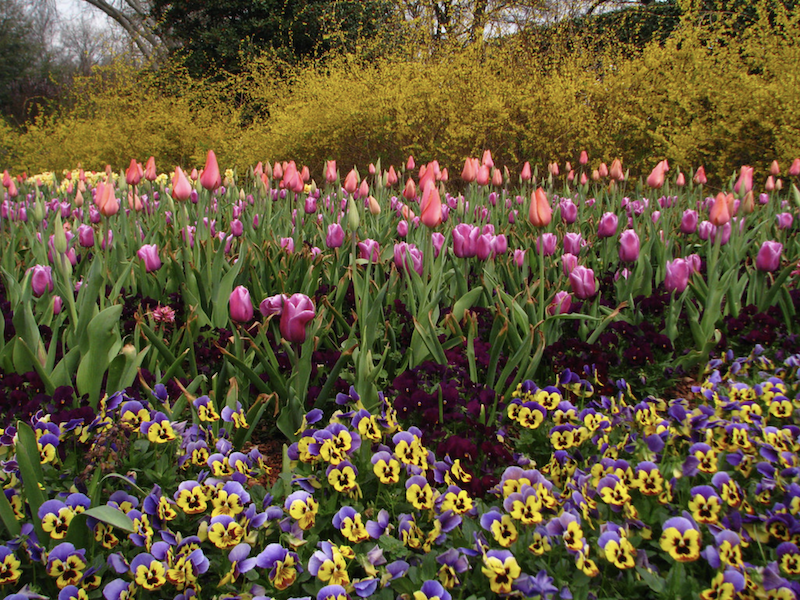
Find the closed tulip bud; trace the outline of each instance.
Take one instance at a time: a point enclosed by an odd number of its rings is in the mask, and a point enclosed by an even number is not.
[[[574,295],[578,298],[584,300],[593,297],[597,292],[597,286],[593,270],[584,266],[578,265],[571,272],[569,276],[570,284]]]
[[[792,163],[789,170],[789,175],[795,177],[800,175],[800,158],[795,158]]]
[[[381,210],[380,205],[375,197],[370,195],[368,198],[368,209],[371,215],[376,215],[380,214]]]
[[[560,209],[561,217],[564,223],[569,224],[573,224],[577,219],[577,206],[571,199],[567,198],[562,200],[559,205]]]
[[[354,194],[358,187],[358,177],[357,173],[355,169],[351,169],[348,173],[345,179],[343,186],[346,191],[350,194]]]
[[[137,256],[144,262],[146,273],[154,272],[160,269],[162,265],[162,263],[158,253],[158,249],[156,244],[149,244],[147,245],[143,245],[137,252]]]
[[[745,195],[740,205],[741,210],[745,214],[752,214],[755,209],[755,200],[753,190],[749,190]]]
[[[583,243],[583,241],[580,233],[574,233],[570,232],[565,234],[563,241],[564,251],[575,256],[579,256]]]
[[[679,294],[683,292],[688,285],[689,278],[692,272],[692,268],[688,261],[681,258],[677,258],[671,261],[667,261],[666,265],[664,285],[667,292],[675,292]]]
[[[317,209],[317,201],[315,197],[311,196],[306,196],[304,203],[304,212],[307,214],[314,214]]]
[[[665,173],[663,163],[660,162],[653,170],[647,179],[647,184],[650,188],[655,189],[661,188],[663,186],[665,179]]]
[[[429,182],[423,193],[421,204],[421,211],[420,220],[429,228],[436,228],[442,221],[442,207],[441,198],[438,190],[433,182]]]
[[[676,180],[676,185],[680,187],[684,187],[686,183],[684,174],[681,172],[679,172],[677,177]]]
[[[610,168],[609,173],[612,179],[612,180],[620,182],[624,180],[624,173],[622,169],[622,163],[620,159],[614,159]]]
[[[172,186],[173,188],[171,194],[174,199],[178,201],[185,201],[190,198],[192,190],[191,184],[186,176],[180,167],[176,167],[172,182]]]
[[[34,297],[41,297],[45,292],[50,291],[52,292],[54,288],[52,277],[52,269],[48,266],[36,265],[29,270],[31,273],[31,284]]]
[[[434,250],[434,257],[437,258],[440,254],[444,244],[445,238],[443,234],[439,232],[434,232],[431,236],[432,243]]]
[[[230,295],[229,302],[230,317],[234,322],[245,323],[251,320],[254,315],[254,310],[250,296],[249,290],[244,286],[237,286]]]
[[[478,236],[476,243],[476,255],[480,260],[485,261],[492,255],[493,247],[494,235],[490,233],[485,233]]]
[[[548,166],[548,172],[554,177],[558,177],[560,173],[560,171],[558,163],[553,162],[555,163],[549,163]]]
[[[440,181],[446,183],[449,179],[449,175],[448,170],[449,169],[445,168],[441,170],[441,174],[439,178]]]
[[[601,163],[598,169],[598,173],[601,179],[602,178],[608,177],[609,173],[609,170],[605,162]]]
[[[535,239],[535,246],[537,253],[541,254],[544,256],[550,256],[555,253],[557,242],[557,238],[555,234],[549,233],[545,233]]]
[[[243,234],[243,225],[242,221],[237,218],[232,220],[230,224],[231,234],[235,237],[241,237]]]
[[[209,150],[207,156],[206,162],[200,181],[201,184],[206,190],[213,191],[220,187],[222,183],[220,172],[216,156],[213,150]]]
[[[578,266],[578,260],[577,256],[569,253],[564,253],[561,258],[562,264],[562,270],[564,275],[568,277],[573,270]]]
[[[598,225],[598,237],[605,238],[614,236],[616,233],[618,225],[618,218],[616,214],[610,212],[606,212],[602,216]]]
[[[559,314],[568,314],[571,308],[571,295],[565,291],[558,291],[555,295],[548,309],[548,313],[552,316]]]
[[[722,192],[718,193],[710,210],[709,220],[713,225],[718,227],[722,226],[730,221],[729,198]]]
[[[330,160],[326,162],[325,179],[327,183],[331,184],[335,182],[338,176],[337,173],[337,166],[335,160]]]
[[[55,217],[54,227],[53,246],[56,251],[61,254],[66,253],[67,249],[67,239],[65,230],[61,220],[61,215],[59,211]]]
[[[701,240],[705,241],[711,238],[712,233],[715,227],[710,221],[705,220],[698,224],[697,233]]]
[[[686,209],[683,214],[680,225],[680,231],[685,234],[693,234],[697,230],[698,220],[698,215],[696,211],[691,209]]]
[[[357,206],[351,194],[348,201],[348,211],[347,215],[348,223],[348,227],[351,232],[356,232],[360,224],[360,215]]]
[[[503,184],[503,178],[502,174],[500,170],[495,167],[492,172],[492,176],[491,181],[492,185],[496,187],[501,187]]]
[[[467,183],[471,183],[475,181],[477,177],[477,172],[474,163],[471,158],[466,158],[464,165],[461,175],[463,181]]]
[[[529,210],[529,220],[532,225],[536,227],[544,227],[550,224],[552,217],[552,210],[544,190],[540,186],[531,194],[531,202]]]
[[[601,178],[600,172],[599,169],[596,169],[592,171],[592,175],[591,176],[592,180],[596,182],[600,180]]]
[[[532,173],[530,164],[527,160],[523,166],[520,177],[521,181],[530,181],[532,177]]]
[[[342,246],[344,239],[344,231],[339,223],[331,223],[327,229],[326,244],[328,248],[338,248]]]
[[[61,313],[63,306],[63,301],[61,297],[56,294],[53,298],[53,315],[57,315]]]
[[[756,267],[759,271],[766,272],[775,272],[780,266],[781,256],[783,245],[777,242],[768,240],[763,242],[759,250],[756,260]]]
[[[493,255],[502,255],[506,253],[508,249],[508,243],[505,234],[500,234],[495,236],[493,240]]]
[[[580,179],[579,181],[580,185],[584,186],[585,185],[588,183],[588,178],[586,174],[587,173],[581,173]]]
[[[416,186],[413,179],[409,178],[406,183],[405,187],[402,193],[403,196],[406,200],[411,201],[415,199],[416,195]]]
[[[489,149],[485,150],[483,154],[481,163],[486,166],[490,168],[494,167],[494,163],[492,157],[491,152]]]
[[[414,169],[416,165],[413,155],[409,155],[406,165],[406,170],[410,171]]]
[[[702,265],[702,260],[698,254],[690,254],[685,259],[691,270],[691,273],[699,273]]]
[[[395,170],[391,164],[387,174],[387,186],[392,187],[398,183],[399,179]]]
[[[294,243],[294,239],[290,237],[284,237],[280,239],[280,247],[285,250],[289,254],[293,254],[295,247]]]
[[[791,227],[793,223],[793,217],[791,213],[785,212],[776,215],[776,219],[778,228],[782,230],[787,229]]]
[[[742,166],[741,168],[740,175],[734,186],[734,190],[737,194],[741,193],[743,194],[752,190],[753,184],[753,175],[754,169],[749,166]]]
[[[575,175],[575,171],[573,170],[569,170],[567,176],[567,181],[570,182],[570,183],[574,181]]]
[[[525,263],[525,257],[526,251],[521,249],[515,249],[513,256],[514,262],[517,267],[522,267]]]
[[[397,233],[399,237],[406,237],[408,234],[408,223],[405,219],[398,222],[397,229]]]
[[[586,151],[587,150],[582,150],[579,157],[579,163],[580,165],[584,165],[588,164],[588,155]]]
[[[303,165],[303,166],[300,171],[299,175],[302,182],[307,183],[310,179],[310,171],[307,165]]]
[[[627,229],[620,235],[620,240],[619,257],[621,262],[635,262],[639,259],[640,245],[640,241],[638,236],[633,229]]]
[[[476,180],[477,184],[481,186],[485,186],[489,184],[491,177],[490,172],[490,167],[484,164],[478,167],[477,171]]]
[[[369,185],[366,179],[361,181],[361,183],[359,187],[359,198],[363,199],[368,197],[369,195]]]
[[[707,180],[705,170],[703,166],[699,166],[693,178],[694,183],[698,185],[703,185],[707,183]]]
[[[102,185],[102,189],[98,185],[97,196],[98,208],[101,214],[107,217],[115,215],[119,210],[119,203],[115,195],[115,191],[113,181],[109,181]]]
[[[86,248],[93,247],[95,242],[94,239],[94,231],[92,227],[86,224],[81,224],[78,228],[78,235],[79,245]]]
[[[775,190],[775,183],[774,179],[772,175],[769,175],[765,183],[765,189],[767,192],[771,192]]]
[[[143,175],[143,171],[142,167],[135,159],[131,159],[128,169],[126,171],[126,183],[131,186],[138,185]]]
[[[780,174],[780,168],[779,164],[777,160],[773,160],[770,166],[770,174],[774,177],[778,177]]]

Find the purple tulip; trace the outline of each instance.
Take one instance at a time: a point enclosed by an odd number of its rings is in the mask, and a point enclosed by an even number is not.
[[[691,254],[685,258],[690,268],[692,273],[698,273],[702,265],[702,260],[698,254]]]
[[[469,224],[461,223],[454,228],[452,232],[453,238],[453,251],[456,256],[460,258],[468,258],[476,256],[477,252],[477,240],[481,233],[479,228]]]
[[[523,266],[525,262],[525,256],[526,250],[516,249],[514,252],[514,260],[515,264],[519,267]]]
[[[611,237],[616,234],[618,223],[618,218],[616,214],[609,212],[605,212],[601,218],[598,227],[598,237],[604,238]]]
[[[554,297],[548,309],[549,315],[564,314],[569,313],[571,306],[571,297],[569,293],[565,291],[558,291]]]
[[[231,220],[230,226],[230,230],[231,234],[235,237],[239,237],[243,235],[243,224],[238,218]]]
[[[78,228],[78,238],[80,246],[85,247],[93,247],[95,242],[94,231],[92,227],[86,224],[81,224]]]
[[[377,241],[368,238],[358,243],[360,253],[359,258],[370,261],[374,263],[379,260],[380,252],[380,248]]]
[[[313,302],[309,297],[302,294],[295,293],[284,302],[281,316],[280,329],[282,335],[288,342],[302,344],[306,338],[306,326],[315,316],[315,308]]]
[[[563,240],[564,252],[575,256],[579,256],[583,243],[583,241],[580,233],[566,233]]]
[[[316,212],[317,208],[317,202],[316,198],[312,196],[309,196],[305,199],[304,208],[306,214],[312,214]]]
[[[395,263],[398,269],[409,272],[409,267],[414,269],[418,274],[422,275],[423,267],[423,254],[415,245],[402,242],[394,246],[394,253]]]
[[[293,238],[289,237],[284,237],[286,238],[281,238],[280,243],[280,247],[286,250],[287,253],[290,254],[294,252],[294,242]]]
[[[259,310],[264,317],[267,317],[271,315],[281,315],[284,303],[289,298],[284,294],[278,294],[266,298],[259,304]]]
[[[775,271],[780,267],[781,255],[783,248],[783,244],[773,241],[768,240],[763,242],[756,258],[756,267],[759,271],[766,272],[771,272]]]
[[[31,280],[31,284],[34,296],[36,297],[40,297],[47,291],[53,291],[54,287],[52,276],[52,269],[48,266],[36,265],[28,270],[32,273]]]
[[[243,286],[237,286],[230,295],[229,302],[230,316],[233,321],[238,322],[249,322],[253,317],[254,311],[250,296],[249,290]]]
[[[160,269],[162,265],[162,263],[158,253],[158,249],[156,244],[150,244],[144,245],[137,251],[137,256],[144,262],[146,271],[148,273],[156,271]]]
[[[549,233],[545,233],[535,239],[535,246],[537,253],[541,254],[544,256],[550,256],[555,253],[557,242],[557,238],[555,234]]]
[[[487,260],[492,254],[493,249],[494,235],[490,233],[486,233],[478,236],[476,247],[476,254],[479,259],[483,261]]]
[[[698,215],[697,211],[690,209],[686,209],[683,214],[680,225],[680,231],[685,234],[693,234],[697,230],[698,222]]]
[[[568,253],[561,256],[563,272],[565,276],[569,276],[572,271],[578,266],[578,259],[575,255]]]
[[[777,225],[779,229],[787,229],[791,227],[793,223],[793,217],[791,213],[786,212],[776,215]]]
[[[63,307],[63,301],[61,297],[56,295],[54,298],[53,310],[53,314],[56,315],[60,314],[61,311]]]
[[[398,236],[405,238],[408,234],[408,222],[405,220],[400,220],[397,226],[397,232]]]
[[[576,297],[583,300],[593,297],[597,293],[595,277],[593,270],[584,266],[578,265],[573,269],[569,275],[570,283],[573,292]]]
[[[561,215],[562,220],[567,224],[573,224],[577,219],[577,207],[571,199],[564,199],[559,203]]]
[[[326,244],[328,248],[337,248],[341,247],[344,241],[344,231],[342,227],[339,223],[331,223],[327,229]]]
[[[682,293],[688,285],[689,278],[692,272],[692,267],[688,261],[681,258],[677,258],[671,261],[667,261],[666,266],[665,279],[664,284],[666,291],[671,292]]]
[[[638,259],[640,251],[640,241],[638,236],[633,229],[627,229],[620,235],[620,240],[619,257],[621,262],[636,262]]]
[[[433,248],[434,248],[434,257],[438,258],[441,252],[445,239],[443,234],[439,232],[434,232],[431,236]]]
[[[705,241],[710,238],[715,227],[710,221],[704,220],[699,225],[697,229],[697,233],[701,240]]]
[[[507,239],[505,234],[500,234],[494,237],[493,244],[493,256],[501,255],[506,253],[508,248]]]

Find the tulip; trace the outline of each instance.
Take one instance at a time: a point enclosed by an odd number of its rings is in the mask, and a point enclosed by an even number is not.
[[[571,306],[571,297],[569,293],[565,291],[558,291],[555,295],[548,309],[548,313],[552,316],[558,314],[565,314],[569,313]]]
[[[787,229],[791,227],[793,223],[793,217],[791,213],[783,212],[776,215],[777,227],[782,230]]]
[[[31,284],[34,296],[38,298],[42,296],[48,290],[52,292],[54,289],[54,285],[52,277],[52,270],[50,266],[36,265],[27,270],[32,273],[31,278]]]
[[[496,168],[492,170],[491,182],[494,187],[499,187],[503,185],[503,177],[501,171]]]
[[[303,183],[307,183],[310,179],[310,171],[307,165],[303,165],[300,172],[300,178]]]
[[[415,199],[416,195],[416,188],[413,178],[408,178],[404,189],[402,193],[403,196],[406,200],[411,201]]]
[[[476,254],[479,259],[483,261],[487,260],[493,254],[494,240],[494,235],[490,233],[486,233],[478,236],[476,243]]]
[[[582,150],[579,157],[579,163],[580,165],[584,165],[588,164],[588,155],[586,150]]]
[[[555,252],[557,242],[557,238],[555,234],[549,233],[545,233],[535,239],[535,247],[538,253],[542,254],[544,256],[552,256]]]
[[[521,181],[530,181],[532,177],[530,162],[526,161],[523,166],[520,177]]]
[[[614,159],[610,168],[609,173],[612,179],[616,181],[622,182],[624,179],[624,174],[622,168],[621,159]]]
[[[5,188],[9,188],[12,182],[12,179],[10,175],[7,170],[4,170],[2,176],[2,183]]]
[[[186,176],[180,167],[176,167],[172,182],[172,186],[173,188],[171,193],[173,198],[178,201],[184,201],[190,198],[192,190],[191,184]]]
[[[344,237],[344,231],[342,227],[339,223],[328,224],[326,240],[326,244],[328,248],[338,248],[343,245]]]
[[[618,223],[618,218],[616,214],[610,212],[606,212],[602,216],[598,225],[598,237],[604,238],[611,237],[616,234]]]
[[[206,162],[200,181],[201,184],[206,190],[213,191],[220,187],[222,183],[216,156],[213,150],[209,150],[207,156]]]
[[[653,170],[648,177],[646,182],[649,187],[655,189],[661,188],[663,185],[665,180],[665,176],[664,165],[661,161]]]
[[[423,267],[423,254],[415,245],[402,242],[394,246],[394,254],[395,264],[399,270],[403,270],[410,273],[409,268],[413,268],[419,275],[422,275]]]
[[[397,233],[399,237],[406,237],[408,234],[408,223],[405,219],[398,222],[397,229]]]
[[[552,210],[544,190],[540,186],[531,194],[531,202],[529,212],[529,220],[532,225],[536,227],[544,227],[550,224],[552,217]]]
[[[485,186],[489,184],[491,178],[490,173],[490,169],[487,165],[483,164],[478,167],[476,175],[476,180],[477,184],[481,186]]]
[[[494,167],[494,163],[491,155],[491,151],[487,148],[483,153],[481,163],[486,166],[490,168]]]
[[[115,215],[119,210],[119,203],[116,197],[113,182],[109,180],[106,183],[98,185],[96,197],[96,201],[99,210],[102,215],[108,217]]]
[[[380,252],[380,248],[377,241],[368,238],[357,244],[360,252],[359,258],[372,262],[376,262],[379,260]]]
[[[420,218],[423,224],[432,229],[438,226],[442,221],[442,205],[440,196],[438,190],[433,182],[429,182],[424,191],[421,202],[421,214]]]
[[[564,275],[568,277],[573,270],[578,266],[578,260],[577,256],[569,253],[564,253],[561,258],[562,264],[562,270]]]
[[[685,259],[690,268],[692,273],[699,273],[702,265],[702,260],[698,254],[690,254]]]
[[[242,221],[237,218],[232,220],[230,224],[231,234],[235,237],[239,237],[243,235],[243,225]]]
[[[306,326],[315,316],[315,308],[311,299],[307,295],[296,293],[285,300],[281,314],[280,329],[282,336],[291,343],[295,343],[302,344],[306,338]]]
[[[594,273],[592,269],[579,265],[570,272],[569,277],[571,287],[574,294],[577,298],[584,300],[592,297],[597,293]]]
[[[580,233],[570,233],[565,234],[563,242],[564,251],[577,257],[580,253],[583,243],[583,241]]]
[[[337,178],[337,166],[335,160],[327,160],[326,165],[325,178],[326,182],[330,184],[335,182]]]
[[[693,178],[694,183],[698,185],[703,185],[707,183],[707,179],[705,171],[703,166],[699,166]]]
[[[677,258],[666,262],[666,269],[664,285],[667,292],[675,292],[679,294],[683,292],[688,285],[689,278],[692,272],[692,268],[689,262],[681,258]]]
[[[609,170],[606,164],[605,163],[601,163],[598,169],[598,174],[600,178],[604,178],[608,176],[609,174]]]
[[[696,211],[691,209],[686,209],[683,214],[680,225],[680,231],[685,234],[692,234],[697,230],[698,220],[698,215]]]
[[[280,316],[283,310],[283,306],[288,297],[284,294],[278,294],[266,298],[260,303],[259,308],[260,313],[265,317],[272,315]]]
[[[78,238],[80,246],[88,248],[93,247],[95,242],[94,237],[94,229],[90,226],[86,224],[81,224],[78,228]]]
[[[162,263],[158,253],[158,249],[156,244],[150,244],[144,245],[137,251],[137,256],[144,262],[146,271],[148,273],[156,271],[160,269],[162,265]]]
[[[710,210],[709,221],[715,226],[719,227],[724,225],[730,221],[729,198],[722,192],[718,193]],[[732,204],[732,195],[730,201]]]
[[[681,172],[679,172],[677,177],[676,180],[676,185],[680,187],[681,187],[685,186],[686,182],[684,174]]]
[[[480,234],[480,230],[478,228],[466,223],[462,223],[455,226],[452,232],[453,238],[453,253],[460,258],[468,258],[476,256],[477,248],[477,239]]]
[[[477,171],[476,166],[471,158],[466,158],[464,165],[461,175],[462,179],[467,183],[471,183],[475,181],[477,177]]]
[[[548,171],[553,177],[557,177],[560,173],[558,163],[553,162],[555,163],[548,163]]]
[[[391,164],[387,174],[387,184],[389,187],[393,186],[398,183],[399,179],[394,167]]]
[[[525,262],[525,257],[526,251],[521,249],[515,249],[513,256],[513,260],[517,267],[522,267]]]
[[[410,171],[414,169],[415,167],[415,161],[413,157],[413,155],[409,155],[406,165],[406,170]]]
[[[770,174],[774,177],[778,177],[780,174],[780,168],[779,164],[777,160],[773,160],[770,166]]]
[[[280,239],[280,247],[284,249],[288,254],[292,254],[295,248],[294,243],[294,239],[290,237],[285,237]]]
[[[759,250],[756,260],[756,267],[759,271],[766,272],[775,272],[780,266],[783,245],[777,242],[768,240],[763,242]]]
[[[131,186],[135,186],[139,184],[143,175],[143,170],[141,166],[135,159],[131,159],[128,169],[126,171],[126,183]]]
[[[434,257],[437,258],[440,254],[444,244],[445,238],[443,234],[439,232],[434,232],[431,236],[432,243],[434,250]]]
[[[775,190],[775,181],[773,176],[769,175],[765,183],[765,189],[767,192],[771,192]]]
[[[63,301],[61,297],[56,294],[53,298],[53,315],[59,315],[63,307]]]
[[[800,158],[795,158],[792,163],[789,170],[789,175],[792,176],[796,177],[796,176],[800,175]]]
[[[621,262],[635,262],[638,260],[640,249],[640,241],[638,236],[633,229],[627,229],[620,235],[620,240],[619,257]]]
[[[363,179],[359,187],[359,193],[358,197],[362,199],[369,197],[369,185],[366,179]]]
[[[734,190],[738,195],[740,192],[746,193],[752,190],[753,184],[753,175],[754,169],[749,166],[742,166],[741,168],[740,175],[734,186]]]
[[[740,204],[741,209],[742,213],[747,214],[752,214],[755,209],[755,200],[753,190],[749,190],[744,196]]]
[[[577,219],[577,206],[571,199],[567,198],[562,200],[559,205],[562,219],[566,224],[573,224]]]

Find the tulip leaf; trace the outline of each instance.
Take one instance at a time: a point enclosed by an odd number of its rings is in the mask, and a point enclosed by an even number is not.
[[[478,286],[460,297],[455,303],[453,307],[452,314],[459,323],[463,320],[465,311],[471,308],[477,299],[479,298],[483,291],[483,287]]]
[[[764,312],[775,303],[775,299],[777,295],[784,287],[785,282],[791,274],[798,266],[794,263],[789,263],[778,275],[772,283],[766,294],[761,297],[761,300],[758,304],[759,311]]]
[[[89,349],[82,358],[77,370],[76,381],[78,392],[82,395],[88,393],[90,404],[94,407],[98,402],[102,384],[102,377],[109,365],[109,353],[116,341],[118,334],[116,328],[123,308],[122,305],[113,305],[98,313],[91,321],[88,326],[88,339]]]
[[[228,323],[229,315],[229,298],[233,289],[234,282],[244,262],[244,255],[240,253],[240,257],[222,278],[213,293],[212,323],[215,328],[222,328]]]
[[[38,517],[39,508],[45,501],[45,497],[40,486],[44,486],[44,478],[37,439],[33,429],[25,422],[17,421],[16,459],[18,463],[23,486],[23,493],[33,515],[38,516],[32,519],[39,540],[50,540],[50,536],[43,531],[41,521]]]
[[[102,505],[87,509],[82,514],[100,521],[129,533],[134,533],[134,524],[130,517],[117,508],[109,505]]]

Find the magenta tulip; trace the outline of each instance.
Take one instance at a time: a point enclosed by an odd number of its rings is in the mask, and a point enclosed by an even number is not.
[[[526,250],[516,249],[514,252],[514,260],[515,264],[519,267],[523,266],[525,262],[525,256]]]
[[[422,275],[423,265],[423,254],[415,245],[402,242],[394,246],[394,255],[395,263],[398,269],[410,273],[410,268],[412,268],[420,275]]]
[[[397,227],[397,233],[399,237],[406,237],[408,234],[408,222],[405,220],[399,220]]]
[[[483,261],[487,260],[492,254],[493,249],[494,235],[490,233],[481,234],[477,239],[476,248],[476,254],[479,259]]]
[[[326,244],[328,248],[340,248],[343,244],[345,235],[342,226],[338,223],[331,223],[327,229]]]
[[[562,220],[567,224],[573,224],[577,219],[577,207],[574,202],[570,199],[564,199],[559,203],[561,215]]]
[[[53,299],[53,315],[59,315],[63,307],[63,301],[60,296],[56,295]]]
[[[469,224],[461,223],[454,228],[452,232],[453,238],[453,251],[456,256],[460,258],[468,258],[476,256],[477,250],[477,240],[481,233],[479,228]]]
[[[694,210],[690,209],[686,209],[683,214],[680,225],[680,231],[685,234],[693,234],[697,230],[698,222],[698,213]]]
[[[243,286],[237,286],[230,295],[229,302],[230,316],[233,321],[238,322],[249,322],[253,317],[254,311],[250,296],[249,290]]]
[[[265,317],[272,315],[276,315],[280,316],[282,314],[283,306],[288,297],[284,294],[278,294],[266,298],[260,303],[259,308],[260,313]]]
[[[237,218],[231,221],[230,226],[231,234],[235,237],[239,237],[243,235],[243,225],[242,221]]]
[[[557,242],[557,238],[555,234],[549,233],[545,233],[535,239],[535,247],[537,252],[545,256],[550,256],[555,253]]]
[[[94,233],[94,229],[89,225],[85,224],[81,224],[78,228],[78,239],[80,246],[89,248],[94,246],[95,242]]]
[[[692,267],[688,261],[681,258],[677,258],[671,261],[667,261],[664,285],[667,292],[675,292],[679,294],[685,290],[688,284],[689,278],[692,272]]]
[[[54,291],[54,286],[52,278],[52,269],[48,266],[36,265],[28,270],[32,273],[31,278],[31,284],[34,296],[36,297],[40,297],[47,291]]]
[[[575,296],[580,299],[588,299],[594,296],[597,292],[597,287],[593,270],[584,266],[578,265],[572,271],[569,276],[571,288]]]
[[[616,234],[618,223],[618,218],[616,214],[609,212],[605,212],[601,218],[598,227],[598,237],[604,238],[611,237]]]
[[[565,234],[563,242],[564,251],[575,256],[579,256],[583,243],[583,241],[580,233],[574,233],[570,232]]]
[[[793,223],[793,217],[791,213],[786,212],[776,215],[777,225],[779,229],[787,229],[791,227]]]
[[[565,291],[558,291],[555,295],[548,309],[549,315],[564,314],[569,313],[571,306],[571,297],[569,293]]]
[[[294,239],[290,237],[284,237],[286,238],[281,238],[280,243],[280,247],[282,248],[289,254],[293,253],[295,248]]]
[[[572,271],[578,266],[578,260],[577,256],[569,253],[565,253],[561,258],[562,262],[562,269],[565,276],[569,276]]]
[[[144,262],[146,271],[148,273],[156,271],[160,269],[162,265],[162,263],[158,253],[157,245],[153,244],[146,245],[143,245],[137,252],[137,256]]]
[[[501,255],[506,253],[508,248],[507,238],[506,238],[505,234],[500,234],[495,236],[493,242],[493,256]]]
[[[380,253],[380,247],[377,241],[368,238],[358,243],[358,247],[360,252],[359,256],[360,258],[374,263],[379,261]]]
[[[635,262],[638,260],[640,251],[640,241],[638,236],[633,229],[627,229],[620,235],[620,240],[619,257],[621,262]]]
[[[315,308],[311,299],[307,296],[302,294],[295,293],[284,302],[280,323],[280,330],[283,337],[289,342],[302,344],[306,338],[306,326],[315,316]]]
[[[444,244],[445,238],[443,234],[439,232],[434,232],[431,236],[433,248],[434,248],[434,257],[438,258],[440,254]]]
[[[773,241],[768,240],[763,242],[759,250],[756,260],[756,267],[759,271],[766,272],[771,272],[775,271],[780,267],[781,255],[783,248],[783,244]]]

